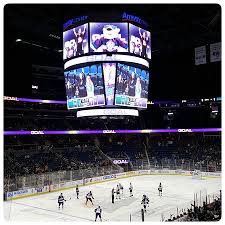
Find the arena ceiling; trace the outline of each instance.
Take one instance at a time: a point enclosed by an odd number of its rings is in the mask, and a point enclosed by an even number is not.
[[[140,5],[133,4],[119,5],[119,6],[110,4],[106,5],[94,4],[96,5],[83,4],[71,5],[67,4],[63,5],[52,4],[28,5],[19,4],[17,5],[7,5],[5,9],[5,20],[7,32],[6,38],[12,41],[20,37],[33,42],[41,44],[47,47],[51,50],[55,50],[62,49],[62,24],[66,21],[77,16],[88,15],[92,15],[96,13],[100,14],[104,19],[104,15],[112,15],[112,19],[115,14],[121,14],[125,11],[140,17],[148,22],[152,35],[152,46],[153,54],[162,51],[190,47],[194,47],[205,43],[206,40],[213,41],[211,40],[220,41],[221,31],[221,9],[219,5],[213,4],[188,4],[190,5],[182,4],[179,5],[175,4],[159,4]],[[59,39],[48,36],[51,34],[61,37]],[[8,27],[10,27],[11,31],[8,31]]]
[[[17,51],[18,47],[22,51],[26,52],[26,48],[32,48],[32,58],[28,50],[27,58],[20,62],[19,66],[27,60],[31,64],[59,67],[63,68],[62,55],[62,33],[63,23],[72,18],[77,16],[98,14],[104,18],[105,15],[113,17],[116,15],[121,15],[124,11],[131,14],[136,15],[148,22],[152,37],[152,55],[153,63],[158,68],[161,61],[161,57],[169,57],[173,54],[177,54],[176,57],[180,58],[180,54],[185,55],[186,48],[193,51],[194,47],[221,41],[221,7],[217,4],[150,4],[146,5],[138,4],[122,4],[118,5],[112,4],[73,4],[63,4],[7,4],[4,10],[4,36],[5,58],[5,77],[8,72],[7,68],[12,64],[11,52]],[[25,44],[21,47],[21,43],[15,41],[20,38],[33,45]],[[20,56],[19,52],[16,59]]]

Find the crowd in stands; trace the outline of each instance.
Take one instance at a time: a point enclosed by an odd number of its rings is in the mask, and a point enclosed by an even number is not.
[[[199,206],[191,205],[191,208],[189,208],[180,214],[181,215],[174,216],[167,220],[165,220],[169,222],[176,221],[182,222],[187,221],[191,221],[195,222],[200,221],[219,221],[221,218],[221,195],[220,197],[216,196],[211,203],[206,203],[208,202],[204,201],[202,206]]]
[[[33,136],[5,136],[5,174],[9,175],[19,175],[41,173],[63,170],[76,170],[93,165],[98,166],[111,164],[113,159],[129,159],[134,166],[146,166],[147,152],[151,167],[162,167],[166,168],[172,165],[177,166],[183,166],[188,169],[188,165],[197,169],[207,168],[208,171],[221,170],[221,136],[205,136],[202,134],[195,135],[191,134],[168,134],[149,136],[144,145],[144,136],[138,135],[128,135],[106,134],[99,136],[85,136],[81,135],[77,136],[68,135],[50,136],[39,135]],[[100,157],[99,150],[105,155]]]
[[[203,169],[210,171],[221,171],[221,137],[219,133],[210,134],[194,133],[166,133],[164,134],[124,134],[80,135],[56,135],[4,136],[4,174],[5,180],[13,177],[34,174],[39,174],[57,171],[62,171],[87,169],[91,171],[94,167],[98,167],[98,174],[107,172],[113,166],[112,159],[128,159],[131,163],[125,167],[121,165],[126,170],[151,167],[157,168]],[[98,120],[83,118],[76,119],[73,112],[68,112],[62,105],[46,104],[28,103],[8,101],[5,107],[5,111],[4,130],[56,130],[97,129],[140,129],[138,119],[116,120]]]
[[[160,135],[150,136],[149,141],[151,145],[149,154],[152,160],[153,164],[159,166],[172,164],[183,165],[181,164],[188,166],[189,163],[194,163],[194,165],[197,169],[206,168],[211,171],[220,170],[221,168],[221,135],[211,135],[192,133],[187,134],[164,134]]]

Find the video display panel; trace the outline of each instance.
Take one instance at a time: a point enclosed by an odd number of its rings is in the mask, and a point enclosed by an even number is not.
[[[137,55],[141,56],[145,58],[151,59],[151,39],[150,32],[136,26],[131,24],[129,24],[130,43],[130,50],[129,48],[130,53],[133,53]]]
[[[149,81],[149,72],[145,70],[127,65],[118,63],[117,68],[116,92],[115,97],[115,105],[130,106],[134,107],[147,108],[148,91]]]
[[[116,74],[116,63],[103,63],[103,69],[104,79],[105,89],[106,101],[106,105],[113,105],[114,103],[115,86]]]
[[[126,23],[90,23],[90,51],[93,52],[128,52],[128,24]]]
[[[88,39],[88,25],[87,23],[83,25],[82,25],[64,32],[63,35],[63,42],[64,40],[63,47],[63,60],[68,59],[73,57],[82,55],[89,52]]]
[[[92,107],[96,106],[105,105],[104,86],[103,81],[103,77],[102,68],[101,64],[95,64],[97,65],[88,66],[68,71],[64,72],[66,89],[67,97],[67,105],[68,109],[80,108],[87,107]]]

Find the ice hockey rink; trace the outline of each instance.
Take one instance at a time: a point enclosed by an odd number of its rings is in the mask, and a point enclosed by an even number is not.
[[[95,217],[94,209],[98,206],[102,206],[102,217],[103,221],[131,221],[141,222],[141,200],[144,193],[150,198],[150,204],[145,215],[145,221],[162,221],[163,218],[168,219],[171,214],[176,215],[178,207],[178,211],[191,206],[189,205],[193,203],[194,193],[197,193],[197,201],[199,205],[203,200],[203,196],[207,195],[209,196],[208,201],[220,191],[221,187],[221,178],[212,178],[194,179],[190,176],[170,175],[146,175],[142,176],[132,177],[109,181],[80,187],[80,199],[76,199],[75,188],[24,198],[4,202],[4,214],[6,220],[15,221],[40,221],[44,222],[51,221],[56,221],[60,222],[67,221],[72,221],[89,222],[94,221]],[[124,186],[124,192],[121,196],[121,200],[115,200],[114,204],[111,203],[111,191],[114,186],[114,189],[119,182]],[[64,209],[58,209],[57,199],[61,192],[67,200],[64,205]],[[85,197],[88,191],[92,191],[94,199],[94,207],[89,202],[87,207],[85,204]],[[157,188],[161,181],[163,188],[163,197],[158,196],[158,192]],[[129,197],[129,183],[131,182],[133,186],[133,197]]]

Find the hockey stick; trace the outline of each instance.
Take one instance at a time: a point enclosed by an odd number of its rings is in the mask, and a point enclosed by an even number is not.
[[[67,201],[71,200],[71,197],[68,198],[70,199],[65,199],[65,201]]]

